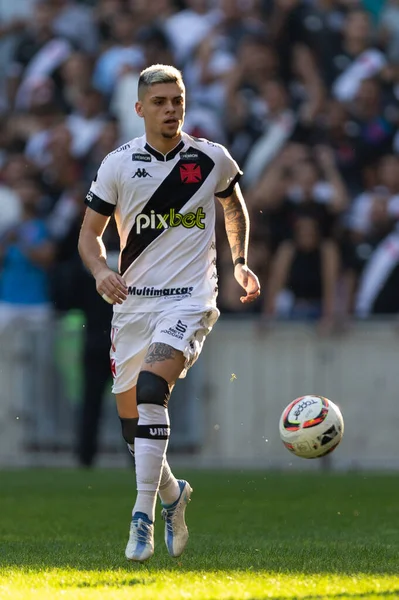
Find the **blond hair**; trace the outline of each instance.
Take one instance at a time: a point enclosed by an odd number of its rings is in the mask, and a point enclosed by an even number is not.
[[[138,98],[141,100],[150,86],[160,83],[176,83],[184,90],[185,88],[181,72],[176,68],[170,65],[156,64],[143,70],[140,74],[138,85]]]

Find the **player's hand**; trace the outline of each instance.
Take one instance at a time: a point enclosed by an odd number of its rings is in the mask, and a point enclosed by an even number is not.
[[[117,273],[106,267],[96,274],[96,287],[97,291],[104,300],[112,304],[122,304],[127,297],[128,289],[124,279]]]
[[[248,294],[245,296],[241,296],[239,300],[243,303],[248,303],[253,301],[260,296],[260,284],[258,279],[256,275],[245,265],[237,264],[234,270],[234,276],[237,281],[246,292]]]

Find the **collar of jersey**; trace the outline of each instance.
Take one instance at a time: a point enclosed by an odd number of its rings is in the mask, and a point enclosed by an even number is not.
[[[158,160],[162,162],[172,160],[178,153],[178,152],[182,150],[185,144],[182,139],[174,148],[165,155],[152,147],[146,142],[144,149],[148,152]]]

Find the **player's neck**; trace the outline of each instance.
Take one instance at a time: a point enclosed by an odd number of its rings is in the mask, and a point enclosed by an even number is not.
[[[146,134],[146,140],[149,145],[156,150],[161,153],[165,155],[171,151],[179,144],[182,139],[181,133],[176,137],[170,139],[159,136],[153,136],[150,134]]]

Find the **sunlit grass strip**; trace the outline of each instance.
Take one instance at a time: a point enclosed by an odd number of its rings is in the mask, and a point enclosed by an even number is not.
[[[53,598],[72,598],[89,600],[103,597],[118,600],[133,599],[137,600],[178,599],[207,600],[211,599],[226,600],[268,599],[277,600],[288,600],[292,599],[307,600],[336,599],[399,598],[399,576],[374,576],[359,574],[355,576],[323,575],[298,575],[276,574],[264,572],[205,571],[178,573],[176,569],[172,571],[162,570],[158,571],[142,565],[133,565],[128,569],[121,569],[117,571],[81,571],[70,569],[61,569],[49,570],[39,573],[30,571],[24,572],[9,568],[0,577],[0,598],[41,598],[45,600]]]

